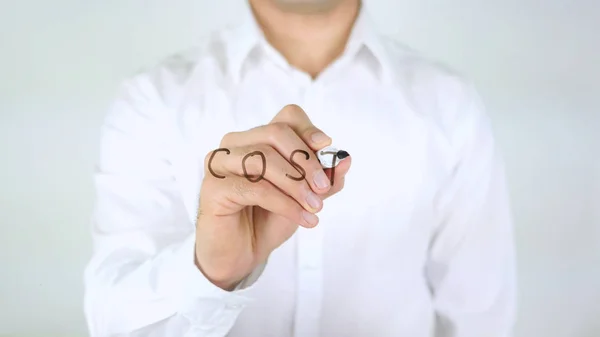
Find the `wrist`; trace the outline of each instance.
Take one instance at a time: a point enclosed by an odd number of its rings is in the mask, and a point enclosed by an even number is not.
[[[195,256],[194,261],[197,268],[203,275],[206,279],[216,286],[226,291],[233,291],[238,284],[243,280],[243,277],[237,277],[230,274],[216,273],[207,272],[202,266],[196,253]]]

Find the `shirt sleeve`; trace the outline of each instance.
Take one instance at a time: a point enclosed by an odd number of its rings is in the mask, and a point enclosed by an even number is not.
[[[436,212],[439,216],[430,248],[426,269],[437,315],[436,337],[507,337],[511,335],[515,312],[515,260],[512,221],[503,163],[493,137],[491,126],[478,95],[473,88],[469,88],[465,99],[459,105],[449,137],[454,153],[455,162],[450,174],[436,198]]]
[[[247,291],[262,272],[262,265],[232,291],[226,291],[212,284],[195,265],[195,227],[193,219],[186,210],[175,183],[170,157],[172,138],[169,131],[172,124],[155,85],[146,77],[140,75],[124,84],[107,117],[102,130],[99,162],[95,174],[96,199],[92,222],[93,255],[85,269],[85,315],[91,336],[135,335],[134,331],[151,330],[155,326],[177,325],[184,337],[186,330],[197,336],[225,336],[248,301]]]

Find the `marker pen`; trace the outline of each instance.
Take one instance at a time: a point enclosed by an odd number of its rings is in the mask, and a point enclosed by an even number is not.
[[[321,164],[325,168],[332,168],[337,166],[340,161],[348,157],[349,153],[343,150],[340,150],[332,146],[328,146],[316,152],[317,157]]]

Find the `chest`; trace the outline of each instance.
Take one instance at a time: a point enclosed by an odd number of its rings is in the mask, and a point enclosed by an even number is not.
[[[333,231],[340,226],[368,221],[374,226],[383,228],[384,238],[392,239],[406,229],[413,214],[420,209],[427,208],[435,189],[435,179],[432,175],[432,164],[430,154],[430,126],[403,102],[400,95],[392,89],[375,86],[340,86],[328,87],[317,83],[303,86],[270,85],[244,86],[234,90],[216,87],[203,91],[202,96],[186,100],[177,113],[181,132],[180,155],[174,160],[177,178],[190,218],[194,220],[201,181],[204,176],[203,160],[207,153],[217,148],[223,136],[230,131],[241,131],[267,124],[286,104],[297,104],[305,110],[313,123],[333,138],[333,145],[350,152],[353,162],[342,192],[327,200],[324,209],[320,214],[321,222],[332,222],[328,229]],[[355,232],[344,230],[347,235],[363,235],[363,229],[357,227]]]
[[[418,289],[419,301],[427,292],[421,285],[421,272],[429,237],[431,200],[437,185],[434,172],[435,162],[431,160],[430,126],[406,106],[393,90],[366,87],[351,89],[314,87],[296,88],[274,86],[262,87],[229,91],[215,89],[208,91],[200,99],[188,100],[180,113],[182,133],[181,153],[173,160],[180,189],[191,219],[195,218],[196,207],[201,183],[204,176],[203,159],[208,152],[218,148],[222,137],[228,132],[245,130],[268,123],[287,104],[297,104],[305,110],[315,125],[332,137],[334,145],[349,152],[353,159],[343,190],[325,201],[323,210],[319,213],[320,225],[310,230],[301,229],[273,253],[259,283],[252,291],[252,296],[260,300],[256,303],[280,303],[246,313],[247,322],[263,319],[270,322],[269,317],[278,315],[302,321],[307,312],[328,311],[326,303],[353,302],[348,308],[356,308],[340,316],[338,307],[336,317],[368,317],[372,311],[369,306],[372,300],[392,306],[406,294],[390,294],[386,286],[372,287],[384,280],[394,283],[401,279],[409,285],[397,289]],[[354,281],[340,288],[348,280]],[[270,312],[270,308],[277,308],[277,312]],[[349,292],[355,295],[348,299]]]

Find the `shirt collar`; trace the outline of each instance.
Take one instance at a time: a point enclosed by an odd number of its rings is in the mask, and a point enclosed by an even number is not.
[[[244,10],[241,24],[235,27],[228,35],[226,42],[226,52],[229,71],[236,83],[241,79],[244,64],[253,50],[261,45],[268,44],[260,27],[255,18],[251,7],[248,1],[243,1]],[[390,78],[388,57],[380,36],[369,13],[363,3],[356,21],[352,29],[351,34],[346,47],[345,54],[355,54],[365,48],[369,51],[378,65],[380,79],[386,81]]]
[[[377,30],[374,22],[370,14],[363,3],[349,38],[345,53],[355,54],[362,50],[367,50],[378,65],[380,79],[386,81],[390,79],[390,65],[387,52],[381,36]]]
[[[236,26],[230,33],[226,41],[226,49],[227,61],[229,65],[228,68],[236,83],[239,81],[244,63],[249,56],[252,50],[262,43],[267,43],[265,39],[262,31],[255,18],[251,7],[248,1],[242,1],[244,9],[240,25]]]

